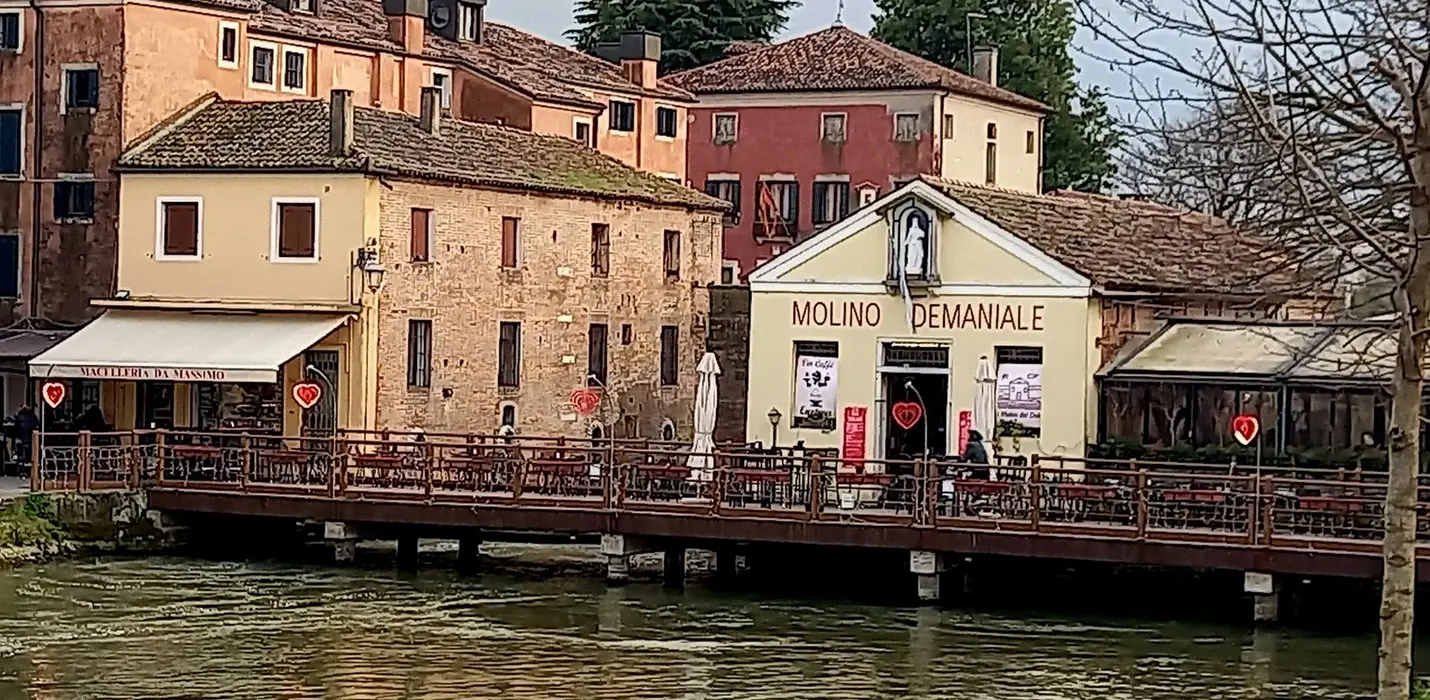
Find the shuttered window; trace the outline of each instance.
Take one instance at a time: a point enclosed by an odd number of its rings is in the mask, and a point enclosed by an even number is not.
[[[591,324],[588,331],[588,370],[587,385],[606,387],[608,372],[608,324]]]
[[[666,281],[676,281],[680,279],[681,233],[677,230],[664,230],[663,257],[665,275]]]
[[[412,262],[426,262],[430,260],[430,245],[432,218],[432,213],[431,209],[412,208],[410,219],[411,226],[410,237],[410,253]]]
[[[609,225],[600,223],[592,224],[591,235],[592,275],[596,277],[605,277],[609,275],[610,269],[610,248]]]
[[[520,219],[513,217],[504,217],[502,221],[501,242],[501,268],[517,268],[520,264],[520,240],[519,236],[520,230]]]
[[[432,356],[432,322],[428,320],[409,320],[409,330],[407,348],[407,383],[410,388],[430,388]]]
[[[162,206],[162,240],[163,244],[162,255],[168,257],[191,257],[199,255],[199,201],[184,201],[182,202],[164,202]]]
[[[515,388],[520,386],[521,337],[521,322],[501,322],[499,333],[498,386]]]
[[[678,384],[679,366],[679,326],[662,326],[661,331],[660,360],[660,385],[665,386],[673,386]]]
[[[277,239],[277,254],[279,258],[290,259],[316,259],[316,215],[317,205],[313,203],[282,202],[278,204],[277,221],[278,226]]]

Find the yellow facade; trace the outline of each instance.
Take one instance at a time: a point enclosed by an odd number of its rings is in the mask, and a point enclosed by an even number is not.
[[[1040,113],[950,94],[936,99],[936,123],[952,127],[952,131],[941,131],[941,178],[994,186],[1028,192],[1040,192],[1043,155],[1043,117]],[[989,144],[993,146],[993,180],[988,182]]]
[[[899,438],[890,414],[892,405],[910,397],[899,383],[916,380],[920,396],[927,396],[926,414],[937,454],[955,453],[961,411],[973,411],[980,358],[988,358],[997,375],[999,357],[1037,349],[1041,354],[1041,402],[1038,435],[999,440],[1002,453],[1083,455],[1095,420],[1094,373],[1099,366],[1095,340],[1101,329],[1096,305],[1087,280],[922,182],[916,181],[752,274],[747,437],[768,444],[776,429],[770,423],[771,410],[780,412],[779,445],[803,441],[808,448],[841,448],[844,444],[847,407],[867,408],[865,459],[894,458]],[[911,290],[907,299],[891,278],[891,231],[898,212],[916,206],[936,216],[931,282]],[[796,348],[812,343],[837,344],[837,373],[833,427],[795,427],[801,393]],[[928,350],[929,364],[911,371],[890,358],[913,349]]]

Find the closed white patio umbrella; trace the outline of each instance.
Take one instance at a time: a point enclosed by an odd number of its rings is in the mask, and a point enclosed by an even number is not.
[[[987,356],[980,357],[975,376],[976,381],[972,419],[972,428],[980,433],[985,441],[992,442],[997,419],[996,410],[997,377],[992,363]]]
[[[718,393],[717,378],[722,371],[714,354],[706,352],[697,366],[698,382],[693,414],[694,432],[692,451],[686,465],[692,469],[691,479],[705,483],[711,480],[714,464],[711,454],[715,448],[713,433],[715,428],[718,403]]]

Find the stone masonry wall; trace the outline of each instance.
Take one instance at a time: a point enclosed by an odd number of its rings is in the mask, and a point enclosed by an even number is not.
[[[516,404],[520,433],[536,435],[589,435],[589,420],[575,420],[567,397],[585,384],[589,323],[608,324],[608,397],[597,417],[617,436],[657,437],[664,420],[671,420],[682,440],[690,438],[697,363],[706,346],[710,286],[718,278],[721,228],[717,214],[640,204],[517,193],[389,180],[381,188],[381,257],[388,272],[381,299],[378,359],[378,425],[390,429],[492,433],[498,428],[503,404]],[[410,319],[430,319],[433,326],[432,380],[429,389],[407,386],[407,338]],[[499,322],[522,322],[520,388],[497,388]],[[411,262],[410,219],[413,207],[432,209],[435,220],[430,262]],[[664,324],[680,327],[678,386],[659,387],[660,329]],[[606,279],[592,277],[591,224],[610,225],[610,274]],[[500,268],[502,217],[520,218],[520,266],[512,271]],[[667,283],[663,273],[663,231],[681,230],[681,279]],[[624,342],[623,326],[630,326],[629,343]]]
[[[718,358],[722,371],[718,384],[719,398],[715,436],[717,442],[745,442],[750,322],[750,289],[745,286],[717,286],[711,290],[711,308],[708,347]]]

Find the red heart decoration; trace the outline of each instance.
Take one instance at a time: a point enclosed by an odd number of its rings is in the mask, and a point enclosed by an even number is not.
[[[588,416],[594,413],[599,406],[601,398],[599,394],[589,389],[581,389],[573,392],[570,396],[570,401],[577,412],[584,416]]]
[[[913,428],[923,418],[923,410],[922,406],[914,402],[901,402],[893,404],[891,411],[893,419],[898,426],[905,430]]]
[[[47,382],[42,387],[42,396],[47,405],[52,409],[57,408],[63,401],[67,392],[67,388],[65,384],[61,382]]]
[[[311,381],[304,381],[295,384],[292,389],[292,395],[296,403],[305,410],[310,409],[319,402],[322,396],[322,388],[317,382]]]
[[[1259,431],[1259,420],[1255,415],[1243,414],[1235,417],[1232,421],[1232,428],[1233,436],[1241,445],[1246,446],[1250,444],[1256,437]]]

